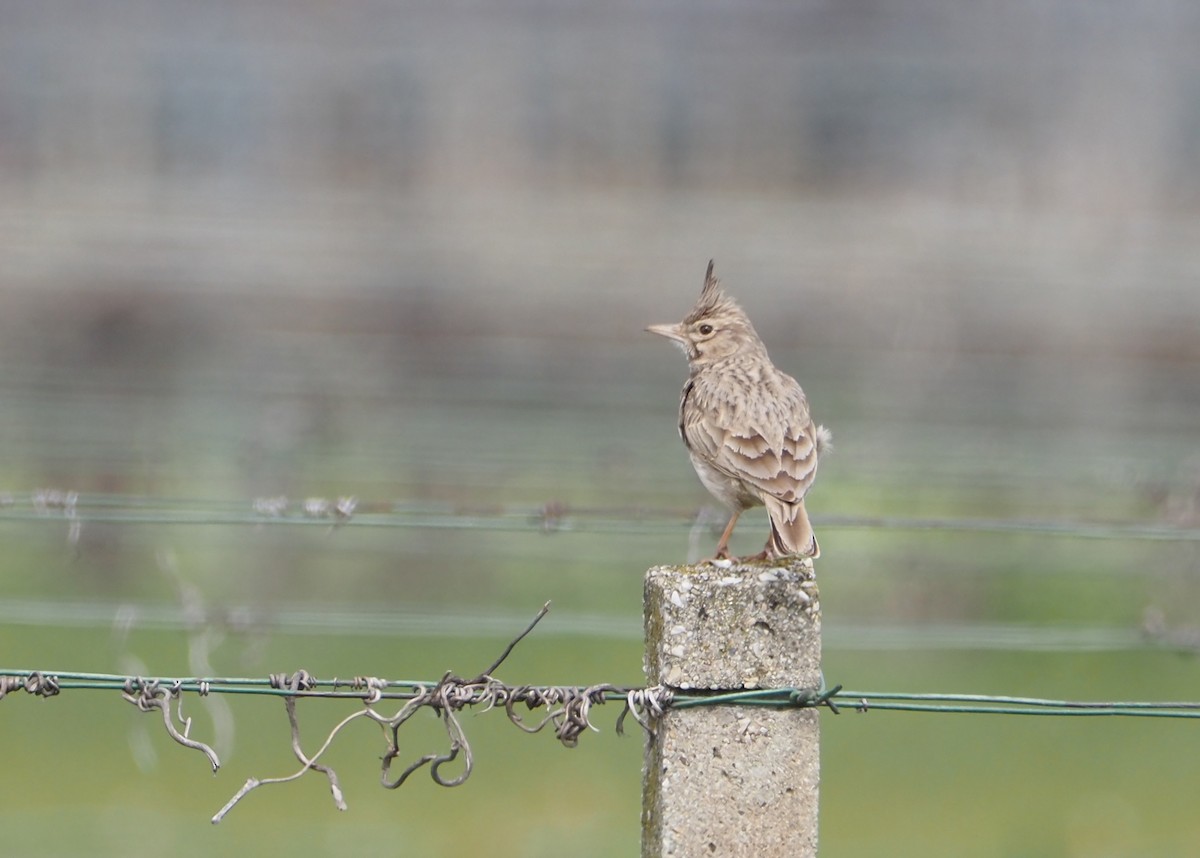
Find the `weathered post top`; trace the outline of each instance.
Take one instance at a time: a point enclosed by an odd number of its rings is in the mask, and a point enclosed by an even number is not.
[[[818,687],[821,680],[820,607],[812,561],[798,557],[786,565],[733,565],[657,566],[647,571],[645,584],[646,682],[684,689],[729,690],[780,687]]]
[[[667,710],[646,747],[643,807],[643,858],[672,855],[812,856],[816,855],[819,766],[819,727],[814,709],[778,709],[747,705],[721,705]],[[797,558],[775,563],[652,567],[645,578],[646,684],[665,685],[678,692],[700,694],[783,687],[820,688],[820,603],[811,559]]]

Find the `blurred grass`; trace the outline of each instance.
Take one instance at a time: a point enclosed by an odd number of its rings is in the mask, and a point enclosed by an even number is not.
[[[1188,754],[1179,751],[1194,744],[1195,724],[1190,721],[913,714],[871,712],[822,718],[822,854],[834,856],[875,854],[1004,856],[1188,854],[1200,829],[1189,809],[1189,788],[1197,778]],[[826,677],[852,676],[880,689],[930,690],[954,687],[985,693],[1019,694],[1074,699],[1194,699],[1196,661],[1163,654],[1058,655],[1001,653],[907,654],[830,652],[826,659]]]

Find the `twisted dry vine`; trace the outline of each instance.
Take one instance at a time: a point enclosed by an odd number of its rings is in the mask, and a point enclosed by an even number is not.
[[[589,721],[591,706],[602,703],[620,689],[608,684],[585,687],[562,687],[508,686],[493,677],[493,673],[550,609],[548,601],[524,630],[509,643],[501,654],[487,669],[469,680],[447,673],[435,684],[413,686],[404,705],[391,716],[377,710],[389,683],[376,677],[357,677],[348,684],[352,689],[363,692],[363,709],[348,715],[329,732],[321,746],[310,756],[303,751],[295,700],[313,693],[317,682],[308,672],[271,676],[272,687],[290,691],[284,702],[290,725],[292,750],[302,767],[290,775],[273,778],[250,778],[211,820],[218,824],[247,794],[262,786],[293,781],[311,770],[326,774],[337,809],[347,809],[335,770],[318,761],[346,725],[359,718],[370,718],[382,727],[388,744],[381,763],[381,786],[396,790],[414,773],[427,765],[433,781],[444,788],[462,785],[473,771],[474,754],[458,716],[464,708],[482,706],[484,712],[501,706],[512,723],[527,733],[537,733],[552,724],[556,738],[567,747],[575,747],[584,730],[596,728]],[[408,764],[396,777],[391,775],[393,764],[401,755],[400,728],[421,709],[428,707],[440,717],[449,746],[443,751],[424,754]],[[645,728],[653,716],[661,713],[661,704],[641,698],[635,701],[631,692],[625,706]],[[544,707],[548,713],[534,725],[525,722],[515,707],[523,705],[530,711]],[[463,769],[454,776],[443,775],[443,767],[458,760],[461,754]]]
[[[379,724],[387,743],[381,762],[380,783],[387,789],[397,789],[413,774],[426,766],[433,781],[444,788],[462,785],[472,773],[475,757],[459,717],[466,708],[499,709],[522,731],[535,734],[549,728],[565,747],[575,747],[585,731],[597,729],[590,721],[592,707],[612,699],[625,704],[617,723],[617,732],[622,735],[625,716],[630,714],[647,732],[653,732],[654,723],[672,703],[672,691],[666,688],[632,689],[603,684],[588,686],[508,686],[493,674],[549,610],[548,601],[523,631],[509,642],[498,658],[479,674],[466,680],[449,672],[433,683],[393,682],[372,676],[320,681],[303,669],[293,674],[274,674],[265,680],[200,678],[163,679],[95,674],[0,671],[0,700],[14,690],[49,698],[65,688],[108,688],[121,691],[122,697],[143,712],[161,712],[165,730],[176,743],[205,755],[215,773],[221,763],[212,747],[190,737],[192,722],[181,710],[184,692],[207,694],[246,691],[282,696],[290,730],[291,750],[301,766],[291,774],[265,778],[251,777],[211,819],[217,824],[245,797],[259,787],[293,781],[312,771],[325,775],[336,807],[345,811],[347,807],[336,771],[321,760],[341,732],[355,720],[365,718]],[[358,699],[363,707],[337,722],[313,753],[305,752],[296,702],[305,697]],[[447,741],[443,749],[416,757],[395,775],[393,771],[402,755],[399,729],[420,710],[431,708],[441,721]],[[393,714],[380,711],[380,706],[391,700],[405,701]],[[455,774],[446,773],[445,767],[455,762],[463,767]],[[526,720],[535,709],[544,711],[538,720]]]

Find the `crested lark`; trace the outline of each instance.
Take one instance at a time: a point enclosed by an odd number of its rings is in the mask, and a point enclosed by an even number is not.
[[[798,382],[772,365],[765,347],[741,307],[722,291],[710,261],[700,298],[681,323],[652,325],[645,330],[671,339],[683,349],[689,361],[689,377],[682,390],[678,429],[700,480],[709,491],[733,512],[717,546],[715,559],[728,557],[728,543],[741,512],[751,507],[765,504],[772,528],[764,550],[755,559],[794,555],[817,558],[820,551],[803,502],[816,474],[819,454],[829,448],[830,432],[812,421],[805,395]]]

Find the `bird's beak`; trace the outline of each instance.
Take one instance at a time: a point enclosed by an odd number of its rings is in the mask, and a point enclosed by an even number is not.
[[[686,342],[686,339],[681,329],[681,326],[677,324],[658,324],[649,326],[644,330],[659,335],[680,343]]]

